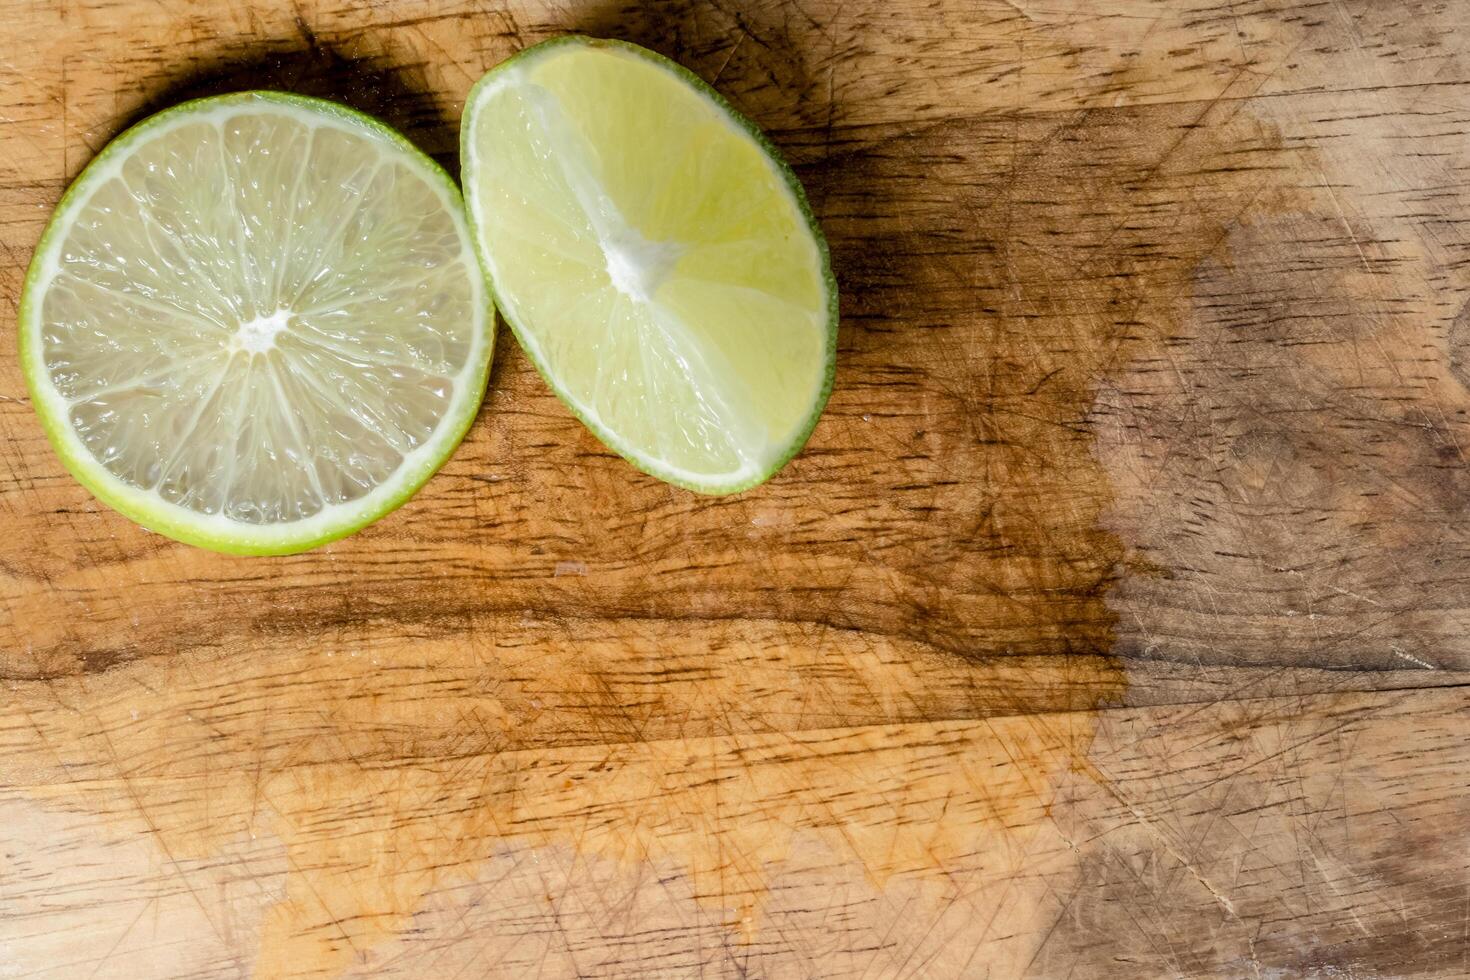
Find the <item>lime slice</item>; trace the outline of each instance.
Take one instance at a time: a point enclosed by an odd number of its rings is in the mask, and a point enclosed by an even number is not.
[[[487,73],[470,94],[461,129],[463,178],[471,224],[501,312],[548,383],[599,438],[642,470],[672,483],[706,493],[732,493],[764,481],[797,452],[810,434],[831,389],[838,305],[827,250],[797,179],[757,129],[690,72],[643,48],[621,42],[567,36],[535,46]]]
[[[186,542],[234,553],[291,553],[346,535],[401,505],[448,458],[472,421],[484,391],[492,350],[490,306],[456,189],[444,171],[392,129],[333,102],[255,91],[188,102],[149,118],[118,137],[91,163],[63,197],[30,265],[19,312],[21,364],[45,430],[66,467],[101,500],[146,527]]]

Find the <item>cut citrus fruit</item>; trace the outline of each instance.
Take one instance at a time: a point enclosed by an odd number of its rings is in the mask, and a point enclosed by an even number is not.
[[[599,438],[642,470],[672,483],[706,493],[732,493],[766,480],[806,443],[831,388],[838,307],[828,253],[798,181],[757,128],[687,70],[634,44],[567,36],[532,47],[489,72],[470,94],[461,129],[463,179],[471,226],[501,312],[548,383]]]
[[[348,534],[401,505],[447,459],[470,425],[484,392],[493,340],[489,301],[456,189],[445,172],[392,129],[340,105],[303,97],[257,91],[192,101],[152,116],[115,139],[69,188],[46,230],[29,270],[19,312],[21,361],[35,407],[63,463],[101,500],[146,527],[192,544],[235,553],[293,553]]]

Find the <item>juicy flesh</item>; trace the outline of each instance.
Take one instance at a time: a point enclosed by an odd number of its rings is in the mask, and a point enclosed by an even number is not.
[[[256,524],[294,521],[362,497],[394,473],[407,455],[427,441],[444,415],[472,343],[474,316],[468,257],[444,200],[401,152],[345,128],[266,109],[186,122],[139,146],[81,205],[59,251],[59,265],[41,307],[44,358],[51,382],[69,404],[70,423],[88,450],[117,478],[193,511]]]
[[[754,139],[711,102],[665,68],[619,49],[566,45],[507,70],[514,73],[484,94],[473,123],[474,208],[499,297],[564,395],[620,449],[688,479],[737,482],[770,468],[805,429],[824,380],[826,296],[816,244],[786,184]]]

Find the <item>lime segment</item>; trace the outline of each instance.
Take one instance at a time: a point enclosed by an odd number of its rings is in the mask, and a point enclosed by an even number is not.
[[[37,410],[62,460],[101,499],[149,528],[216,550],[256,553],[296,552],[352,532],[401,504],[447,458],[472,420],[484,390],[492,344],[488,299],[455,187],[440,168],[389,128],[334,103],[273,93],[245,93],[187,103],[147,119],[111,143],[68,191],[47,229],[28,275],[20,316],[22,362]]]
[[[630,44],[571,37],[540,44],[491,71],[472,91],[462,125],[462,160],[470,220],[502,312],[551,386],[604,442],[650,474],[697,491],[725,494],[767,479],[806,442],[830,390],[835,351],[836,295],[827,250],[794,176],[755,128],[694,76],[659,56]]]

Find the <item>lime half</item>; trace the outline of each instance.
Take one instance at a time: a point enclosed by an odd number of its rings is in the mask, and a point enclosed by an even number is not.
[[[42,239],[28,273],[19,313],[21,361],[36,409],[61,460],[99,499],[148,528],[197,545],[237,553],[293,553],[348,534],[401,505],[444,462],[467,430],[484,393],[493,341],[489,302],[456,189],[443,170],[387,126],[332,102],[256,91],[188,102],[149,118],[112,141],[67,191]]]
[[[837,302],[827,249],[796,179],[758,129],[688,71],[645,49],[621,42],[567,36],[535,46],[492,70],[473,89],[461,124],[462,168],[470,221],[502,314],[550,385],[600,439],[647,473],[707,494],[735,492],[766,480],[805,443],[829,394],[834,367]]]

